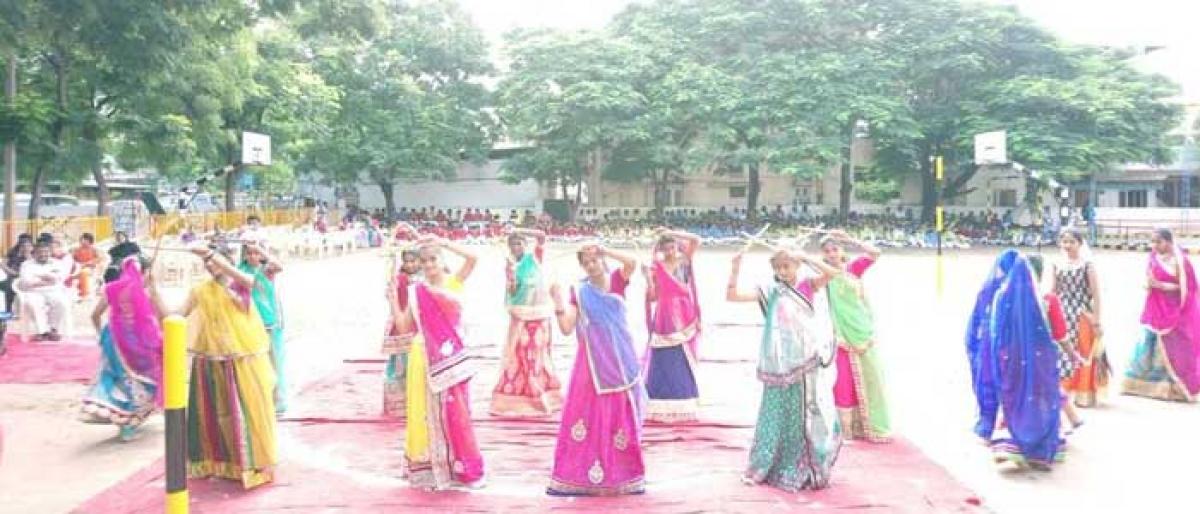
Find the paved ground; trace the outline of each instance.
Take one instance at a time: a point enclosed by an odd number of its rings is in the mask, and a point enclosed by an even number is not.
[[[984,505],[998,512],[1070,512],[1102,507],[1106,511],[1162,508],[1173,512],[1190,500],[1192,475],[1175,457],[1200,454],[1195,428],[1200,425],[1200,407],[1113,396],[1104,408],[1085,412],[1087,423],[1071,441],[1069,460],[1050,473],[999,473],[969,431],[974,417],[962,342],[967,313],[996,252],[972,251],[948,254],[944,262],[943,294],[936,293],[936,260],[930,253],[890,252],[868,275],[867,286],[877,313],[894,421],[900,432],[982,497]],[[80,386],[0,386],[0,420],[5,432],[5,452],[0,470],[0,512],[65,512],[161,456],[161,424],[154,420],[141,440],[126,444],[116,442],[111,428],[81,425],[73,420]],[[293,263],[283,278],[292,359],[288,369],[296,383],[310,382],[336,371],[345,359],[375,357],[385,309],[382,299],[383,259],[373,254],[360,254],[330,261]],[[745,335],[758,316],[752,306],[731,306],[720,300],[728,265],[729,252],[709,252],[697,264],[709,333],[702,352],[709,359],[751,362],[754,348]],[[1099,259],[1110,354],[1118,372],[1122,371],[1137,330],[1136,320],[1142,298],[1143,254],[1101,253]],[[470,285],[470,338],[494,337],[505,321],[501,309],[500,248],[490,248]],[[556,276],[573,281],[578,273],[570,253],[549,251]],[[745,281],[767,278],[765,254],[747,258]],[[741,416],[753,415],[758,398],[744,398]],[[569,369],[566,352],[561,352],[560,373]]]

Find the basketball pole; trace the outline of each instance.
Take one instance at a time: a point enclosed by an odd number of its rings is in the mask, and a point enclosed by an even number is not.
[[[166,476],[166,493],[165,510],[166,514],[187,514],[189,510],[189,496],[187,488],[187,411],[188,385],[187,381],[186,322],[183,317],[175,315],[164,319],[164,399],[166,430],[165,444]]]
[[[933,168],[935,183],[935,229],[937,241],[937,251],[935,277],[937,294],[939,298],[942,296],[944,287],[943,247],[944,215],[944,209],[942,203],[942,190],[944,186],[944,159],[941,155],[934,157]]]

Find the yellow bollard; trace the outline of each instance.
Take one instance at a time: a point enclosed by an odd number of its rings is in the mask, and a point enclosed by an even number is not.
[[[185,514],[190,510],[187,487],[187,424],[188,384],[186,339],[187,335],[187,322],[183,317],[176,315],[164,319],[164,397],[166,432],[166,514]]]

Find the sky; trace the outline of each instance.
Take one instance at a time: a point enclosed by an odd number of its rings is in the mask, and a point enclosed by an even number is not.
[[[1165,48],[1138,59],[1137,64],[1146,71],[1164,74],[1182,85],[1185,99],[1200,103],[1200,0],[981,0],[986,3],[1014,5],[1023,13],[1067,41],[1090,44],[1118,46],[1161,46]],[[518,27],[546,27],[571,30],[601,27],[613,16],[634,0],[459,0],[496,46],[504,33]]]

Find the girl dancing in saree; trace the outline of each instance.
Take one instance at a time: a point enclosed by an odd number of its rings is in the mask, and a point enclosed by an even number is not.
[[[841,271],[803,255],[779,249],[770,257],[775,279],[754,293],[739,291],[737,286],[743,252],[734,256],[726,297],[730,302],[758,302],[766,321],[759,348],[758,377],[763,383],[763,392],[748,467],[743,479],[750,484],[766,484],[793,492],[827,487],[842,443],[842,433],[835,412],[832,390],[836,368],[832,367],[836,344],[827,313],[821,309],[814,294]],[[816,269],[821,275],[802,279],[796,273],[802,263]]]
[[[1200,395],[1200,304],[1197,300],[1197,279],[1191,262],[1182,250],[1174,244],[1173,235],[1169,230],[1161,229],[1154,233],[1147,273],[1148,291],[1141,319],[1145,329],[1142,340],[1136,347],[1122,386],[1122,393],[1170,401],[1195,402]]]
[[[199,248],[193,251],[202,258],[212,278],[192,289],[184,310],[185,316],[195,313],[198,329],[197,338],[190,344],[191,362],[188,414],[188,447],[191,476],[197,478],[216,477],[239,481],[247,489],[271,482],[277,458],[275,435],[276,419],[274,400],[275,373],[270,360],[270,339],[252,299],[256,278],[237,269],[224,254],[208,248]]]
[[[880,252],[876,247],[850,238],[844,231],[834,231],[821,241],[824,263],[844,271],[831,280],[827,286],[830,308],[838,341],[837,358],[837,379],[834,389],[834,397],[845,434],[850,437],[880,443],[889,441],[891,433],[890,421],[884,389],[882,364],[877,348],[872,311],[867,302],[861,277],[878,259]],[[843,242],[860,248],[865,254],[847,263]]]
[[[979,411],[974,432],[990,444],[998,462],[1009,462],[1046,470],[1058,455],[1062,442],[1059,435],[1061,396],[1058,365],[1059,349],[1053,338],[1046,307],[1039,298],[1034,273],[1027,259],[1014,250],[1008,250],[999,257],[977,298],[966,336],[966,344],[974,391]],[[1059,314],[1058,330],[1065,337],[1065,324]],[[996,435],[999,418],[1004,417],[998,424],[1008,433]]]
[[[1063,382],[1064,388],[1068,394],[1074,394],[1074,405],[1080,407],[1092,407],[1096,405],[1098,394],[1102,393],[1107,385],[1111,369],[1101,339],[1103,332],[1100,322],[1101,302],[1096,268],[1090,257],[1086,240],[1080,231],[1068,228],[1060,235],[1059,244],[1063,254],[1063,262],[1053,267],[1054,293],[1061,299],[1067,326],[1067,342],[1072,349],[1083,356],[1082,364],[1070,372]],[[1073,408],[1070,404],[1063,406],[1073,416]]]
[[[254,286],[252,290],[252,299],[270,339],[270,355],[276,378],[274,397],[276,414],[283,414],[287,408],[287,390],[285,378],[286,361],[283,334],[283,311],[276,292],[275,277],[283,270],[277,260],[269,258],[265,248],[256,243],[246,243],[243,248],[243,259],[237,268],[254,279]]]
[[[118,278],[105,286],[101,297],[92,314],[92,321],[97,330],[101,351],[101,365],[96,379],[82,402],[81,421],[87,423],[115,425],[119,427],[119,437],[124,441],[132,440],[136,430],[156,408],[161,406],[162,394],[159,386],[162,380],[162,330],[160,321],[166,310],[159,296],[147,261],[143,261],[140,255],[128,257],[121,263],[121,272]],[[102,327],[102,319],[107,310],[109,322]]]
[[[630,255],[598,246],[588,246],[578,251],[578,260],[587,276],[571,292],[570,305],[565,305],[557,284],[551,288],[558,324],[564,336],[576,331],[578,348],[558,435],[551,484],[546,491],[552,495],[613,495],[642,493],[644,486],[644,467],[641,448],[642,415],[645,402],[645,391],[640,374],[640,367],[626,315],[625,288],[636,267],[635,259]],[[606,256],[621,262],[621,268],[610,273],[605,262]]]
[[[660,230],[654,261],[647,273],[647,324],[650,332],[649,353],[646,378],[648,396],[647,417],[649,421],[668,423],[695,420],[699,409],[699,396],[696,378],[697,352],[701,330],[699,305],[692,259],[700,244],[700,238],[690,233]]]
[[[439,490],[460,486],[473,488],[482,486],[484,477],[483,459],[475,440],[470,414],[469,381],[477,370],[462,338],[462,285],[476,265],[476,256],[464,247],[437,237],[424,237],[419,242],[418,253],[425,280],[409,287],[407,309],[402,309],[394,290],[389,291],[392,315],[399,333],[414,335],[407,368],[407,414],[405,452],[405,470],[411,486]],[[445,269],[441,254],[443,247],[465,259],[462,265],[453,276]]]
[[[544,252],[545,233],[539,230],[514,229],[507,239],[511,254],[508,262],[505,304],[510,317],[499,378],[492,395],[490,411],[492,415],[510,417],[538,417],[550,415],[562,407],[561,384],[554,371],[551,355],[553,308],[543,283],[541,266]],[[531,251],[527,251],[527,236],[534,237],[536,245]]]
[[[389,315],[381,352],[387,356],[383,397],[383,414],[389,417],[403,417],[406,411],[406,371],[409,352],[413,343],[413,334],[403,334],[399,332],[394,317]],[[388,296],[395,295],[401,311],[408,309],[408,289],[418,279],[420,266],[418,252],[414,249],[405,249],[400,252],[400,263],[397,267],[394,261],[389,267]]]

